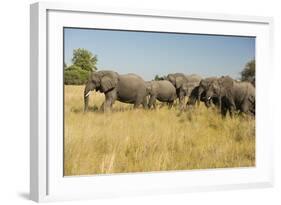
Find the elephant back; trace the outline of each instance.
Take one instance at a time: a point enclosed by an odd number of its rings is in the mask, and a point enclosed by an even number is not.
[[[176,89],[175,88],[171,82],[167,80],[162,80],[160,81],[156,81],[158,85],[157,88],[158,89],[162,91],[166,91],[172,93],[176,93]]]
[[[141,77],[135,74],[126,74],[122,75],[119,75],[119,84],[118,89],[125,90],[131,90],[131,92],[133,92],[137,93],[141,92],[146,94],[147,87],[148,83],[144,81]]]

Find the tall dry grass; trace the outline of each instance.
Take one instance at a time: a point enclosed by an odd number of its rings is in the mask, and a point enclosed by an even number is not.
[[[104,100],[104,95],[97,93],[93,93],[90,97],[90,111],[87,113],[83,113],[83,86],[65,86],[65,119],[64,152],[64,175],[84,175],[110,173],[139,172],[150,171],[200,169],[211,168],[242,167],[255,166],[255,120],[251,118],[238,116],[231,118],[222,119],[220,115],[215,110],[207,109],[202,105],[198,108],[181,114],[177,108],[168,109],[167,106],[154,110],[132,109],[132,105],[115,102],[112,113],[103,113],[97,110]]]

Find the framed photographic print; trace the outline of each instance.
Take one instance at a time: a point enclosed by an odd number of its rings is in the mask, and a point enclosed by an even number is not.
[[[31,93],[30,102],[31,114],[30,158],[31,162],[30,181],[30,198],[35,201],[63,200],[180,192],[260,187],[268,187],[273,185],[273,135],[270,127],[271,113],[264,109],[270,105],[268,95],[272,57],[272,19],[268,17],[241,16],[179,11],[168,11],[98,8],[93,5],[50,3],[37,3],[31,5],[31,73]]]

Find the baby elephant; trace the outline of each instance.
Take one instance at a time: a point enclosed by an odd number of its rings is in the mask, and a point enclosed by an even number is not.
[[[161,102],[166,102],[170,105],[169,106],[170,109],[174,101],[177,97],[176,90],[172,83],[169,81],[165,80],[161,80],[159,81],[150,81],[146,82],[147,94],[149,97],[150,95],[148,106],[150,109],[153,105],[154,108],[156,108],[156,99]]]

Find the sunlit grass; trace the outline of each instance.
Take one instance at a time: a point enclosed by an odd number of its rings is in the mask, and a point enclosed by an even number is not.
[[[104,100],[104,95],[99,93],[92,93],[89,104],[90,106],[89,112],[83,114],[83,86],[65,86],[65,114],[64,159],[64,175],[84,175],[110,173],[139,172],[148,171],[180,170],[191,169],[221,168],[232,167],[247,167],[255,165],[255,119],[248,117],[235,116],[232,120],[230,117],[222,119],[215,109],[207,109],[202,103],[199,108],[181,113],[176,106],[170,109],[166,106],[154,110],[132,109],[132,105],[115,102],[112,113],[103,113],[98,110]]]

